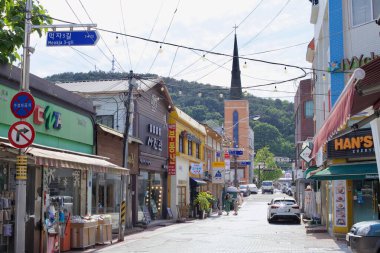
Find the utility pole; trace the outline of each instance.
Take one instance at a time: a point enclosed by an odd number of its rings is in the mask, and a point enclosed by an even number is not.
[[[133,72],[131,69],[128,79],[129,84],[127,98],[124,102],[126,112],[126,116],[124,132],[123,147],[123,166],[128,169],[128,152],[129,132],[130,126],[133,121],[133,115],[131,115],[133,112],[133,98],[132,94],[133,88]],[[126,176],[122,174],[121,179],[121,201],[119,217],[119,234],[118,241],[124,241],[124,237],[126,213],[125,214],[126,208],[125,209],[126,197]],[[123,208],[123,202],[124,204],[124,211]]]
[[[25,159],[24,163],[25,167],[21,165],[19,161],[17,161],[16,178],[15,203],[16,206],[15,211],[15,227],[14,248],[15,252],[25,252],[25,233],[26,211],[26,190],[27,160]],[[21,90],[29,92],[29,82],[30,60],[30,52],[34,50],[30,48],[30,34],[32,25],[31,20],[32,0],[26,0],[26,12],[25,21],[24,40],[22,70],[21,85]],[[19,154],[20,160],[23,153],[23,149],[19,149]],[[20,177],[17,175],[21,175],[24,171],[24,177]]]

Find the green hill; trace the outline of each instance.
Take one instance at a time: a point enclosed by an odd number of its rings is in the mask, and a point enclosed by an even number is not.
[[[251,121],[250,124],[255,133],[255,149],[257,150],[265,146],[269,146],[271,152],[278,156],[285,156],[290,158],[294,158],[294,130],[293,103],[276,99],[263,99],[249,94],[245,94],[245,99],[249,101],[250,115],[260,115],[260,121]],[[229,98],[229,89],[195,82],[191,82],[169,78],[163,78],[168,88],[175,105],[195,119],[200,122],[212,123],[222,124],[224,116],[224,100]],[[71,82],[95,80],[126,79],[127,73],[118,73],[97,71],[86,73],[62,73],[46,77],[46,79],[52,82]],[[143,75],[143,77],[157,77],[153,75]]]

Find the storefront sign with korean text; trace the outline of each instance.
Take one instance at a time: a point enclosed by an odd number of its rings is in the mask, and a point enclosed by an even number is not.
[[[169,125],[168,126],[168,152],[169,156],[168,165],[168,175],[176,175],[176,125],[172,124],[171,124]]]
[[[223,184],[224,182],[225,162],[213,162],[212,165],[212,183],[217,184]]]

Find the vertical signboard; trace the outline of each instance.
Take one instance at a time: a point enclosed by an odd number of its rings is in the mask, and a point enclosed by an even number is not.
[[[169,125],[168,126],[168,153],[169,157],[168,164],[168,175],[176,175],[176,126],[175,124],[171,124]]]
[[[347,225],[347,211],[346,190],[346,181],[344,180],[334,180],[334,196],[335,202],[334,200],[335,206],[335,226],[340,227],[346,227]]]
[[[213,162],[212,165],[212,183],[215,184],[224,184],[225,180],[224,179],[225,166],[225,162]]]

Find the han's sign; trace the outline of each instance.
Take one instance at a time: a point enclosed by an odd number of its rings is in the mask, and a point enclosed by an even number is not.
[[[375,156],[374,149],[374,145],[371,130],[369,129],[361,129],[356,131],[343,136],[344,137],[337,138],[328,142],[327,150],[327,154],[328,158],[347,158],[364,157],[368,157]]]

